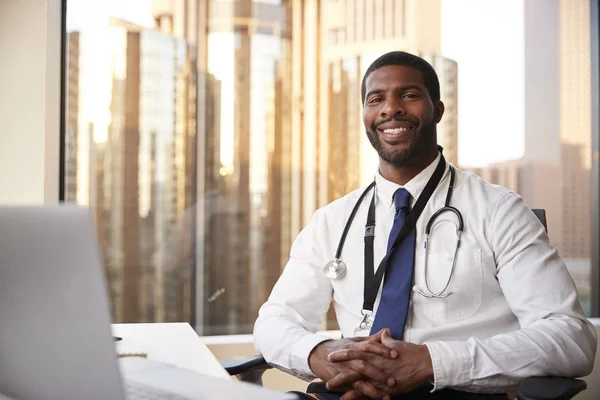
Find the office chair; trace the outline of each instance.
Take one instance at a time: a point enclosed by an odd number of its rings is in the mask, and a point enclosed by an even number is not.
[[[557,377],[531,377],[522,381],[518,389],[518,400],[567,400],[572,398],[577,394],[587,388],[586,382],[580,379]],[[240,380],[257,384],[262,385],[262,376],[265,371],[271,367],[261,355],[258,355],[239,359],[235,358],[222,359],[220,362],[230,375],[237,376]],[[532,209],[533,212],[543,225],[547,233],[547,223],[545,209]]]

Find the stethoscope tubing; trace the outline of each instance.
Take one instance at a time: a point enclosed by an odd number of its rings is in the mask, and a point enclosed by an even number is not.
[[[455,177],[455,168],[450,164],[450,182],[448,188],[444,206],[436,211],[429,219],[426,225],[425,234],[426,238],[424,243],[425,251],[424,281],[425,287],[425,291],[415,285],[413,291],[422,295],[427,298],[434,298],[441,299],[446,298],[455,292],[453,291],[447,291],[455,271],[458,252],[461,244],[462,235],[464,228],[464,221],[461,212],[456,208],[449,205],[453,193]],[[444,288],[440,291],[436,292],[432,291],[427,278],[429,250],[433,225],[441,214],[451,212],[457,217],[458,223],[456,226],[457,240],[450,273]],[[337,276],[327,275],[331,279],[338,279],[344,276],[346,267],[344,263],[340,258],[347,235],[357,212],[367,194],[371,189],[376,190],[376,183],[374,180],[363,192],[355,204],[347,221],[337,247],[335,255],[335,259],[327,264],[326,269],[331,264],[342,265],[344,270],[337,273],[338,269],[336,269]]]

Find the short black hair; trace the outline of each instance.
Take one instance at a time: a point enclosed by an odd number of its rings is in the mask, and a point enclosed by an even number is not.
[[[422,74],[424,84],[428,91],[431,98],[434,103],[440,100],[440,88],[438,76],[431,64],[422,58],[407,52],[401,51],[393,51],[382,55],[373,62],[368,68],[363,78],[361,88],[361,102],[364,104],[366,93],[366,80],[374,71],[382,67],[392,65],[399,65],[411,67],[419,70]]]

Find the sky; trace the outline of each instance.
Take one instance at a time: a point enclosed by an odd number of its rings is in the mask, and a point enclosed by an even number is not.
[[[523,22],[524,10],[523,0],[442,0],[442,55],[458,62],[459,119],[459,162],[461,166],[483,166],[489,163],[514,159],[523,156],[525,123],[524,118],[524,26]]]
[[[524,57],[523,0],[442,0],[442,55],[458,62],[459,119],[459,163],[462,167],[483,166],[491,163],[520,158],[524,153]],[[152,0],[68,0],[67,17],[67,27],[69,31],[99,25],[110,16],[119,17],[150,28],[153,24],[152,11]],[[503,122],[509,115],[510,127]]]

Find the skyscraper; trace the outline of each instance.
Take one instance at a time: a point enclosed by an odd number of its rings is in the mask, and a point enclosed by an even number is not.
[[[157,321],[191,319],[191,257],[181,250],[192,235],[176,228],[185,221],[185,208],[196,180],[186,163],[193,159],[185,154],[186,142],[195,140],[195,105],[193,96],[188,95],[188,90],[193,87],[194,75],[185,64],[185,55],[190,49],[184,41],[175,39],[168,34],[142,28],[122,20],[111,19],[105,26],[70,33],[70,63],[77,66],[78,73],[69,76],[72,87],[67,120],[75,127],[77,152],[76,201],[93,207],[96,213],[97,225],[112,296],[114,314],[117,321]],[[72,165],[67,160],[67,176]]]
[[[566,257],[590,259],[591,255],[590,240],[590,201],[592,141],[591,115],[592,111],[591,98],[590,0],[559,0],[559,42],[560,62],[559,66],[560,86],[560,96],[559,133],[561,145],[562,187],[563,198],[562,205],[562,240],[558,247]]]
[[[559,43],[558,39],[559,7],[558,0],[532,0],[524,2],[524,54],[525,58],[524,73],[524,135],[525,145],[522,163],[522,190],[520,194],[532,208],[546,208],[551,241],[556,245],[562,244],[562,230],[556,228],[561,226],[562,219],[561,215],[562,201],[560,172],[559,112],[560,108],[559,67]],[[505,123],[510,124],[511,118],[507,115]]]
[[[458,151],[458,64],[454,61],[441,56],[433,55],[435,56],[424,56],[433,66],[437,72],[440,83],[440,95],[445,107],[444,114],[442,120],[437,126],[438,143],[444,148],[444,155],[447,160],[455,165],[459,165]]]

